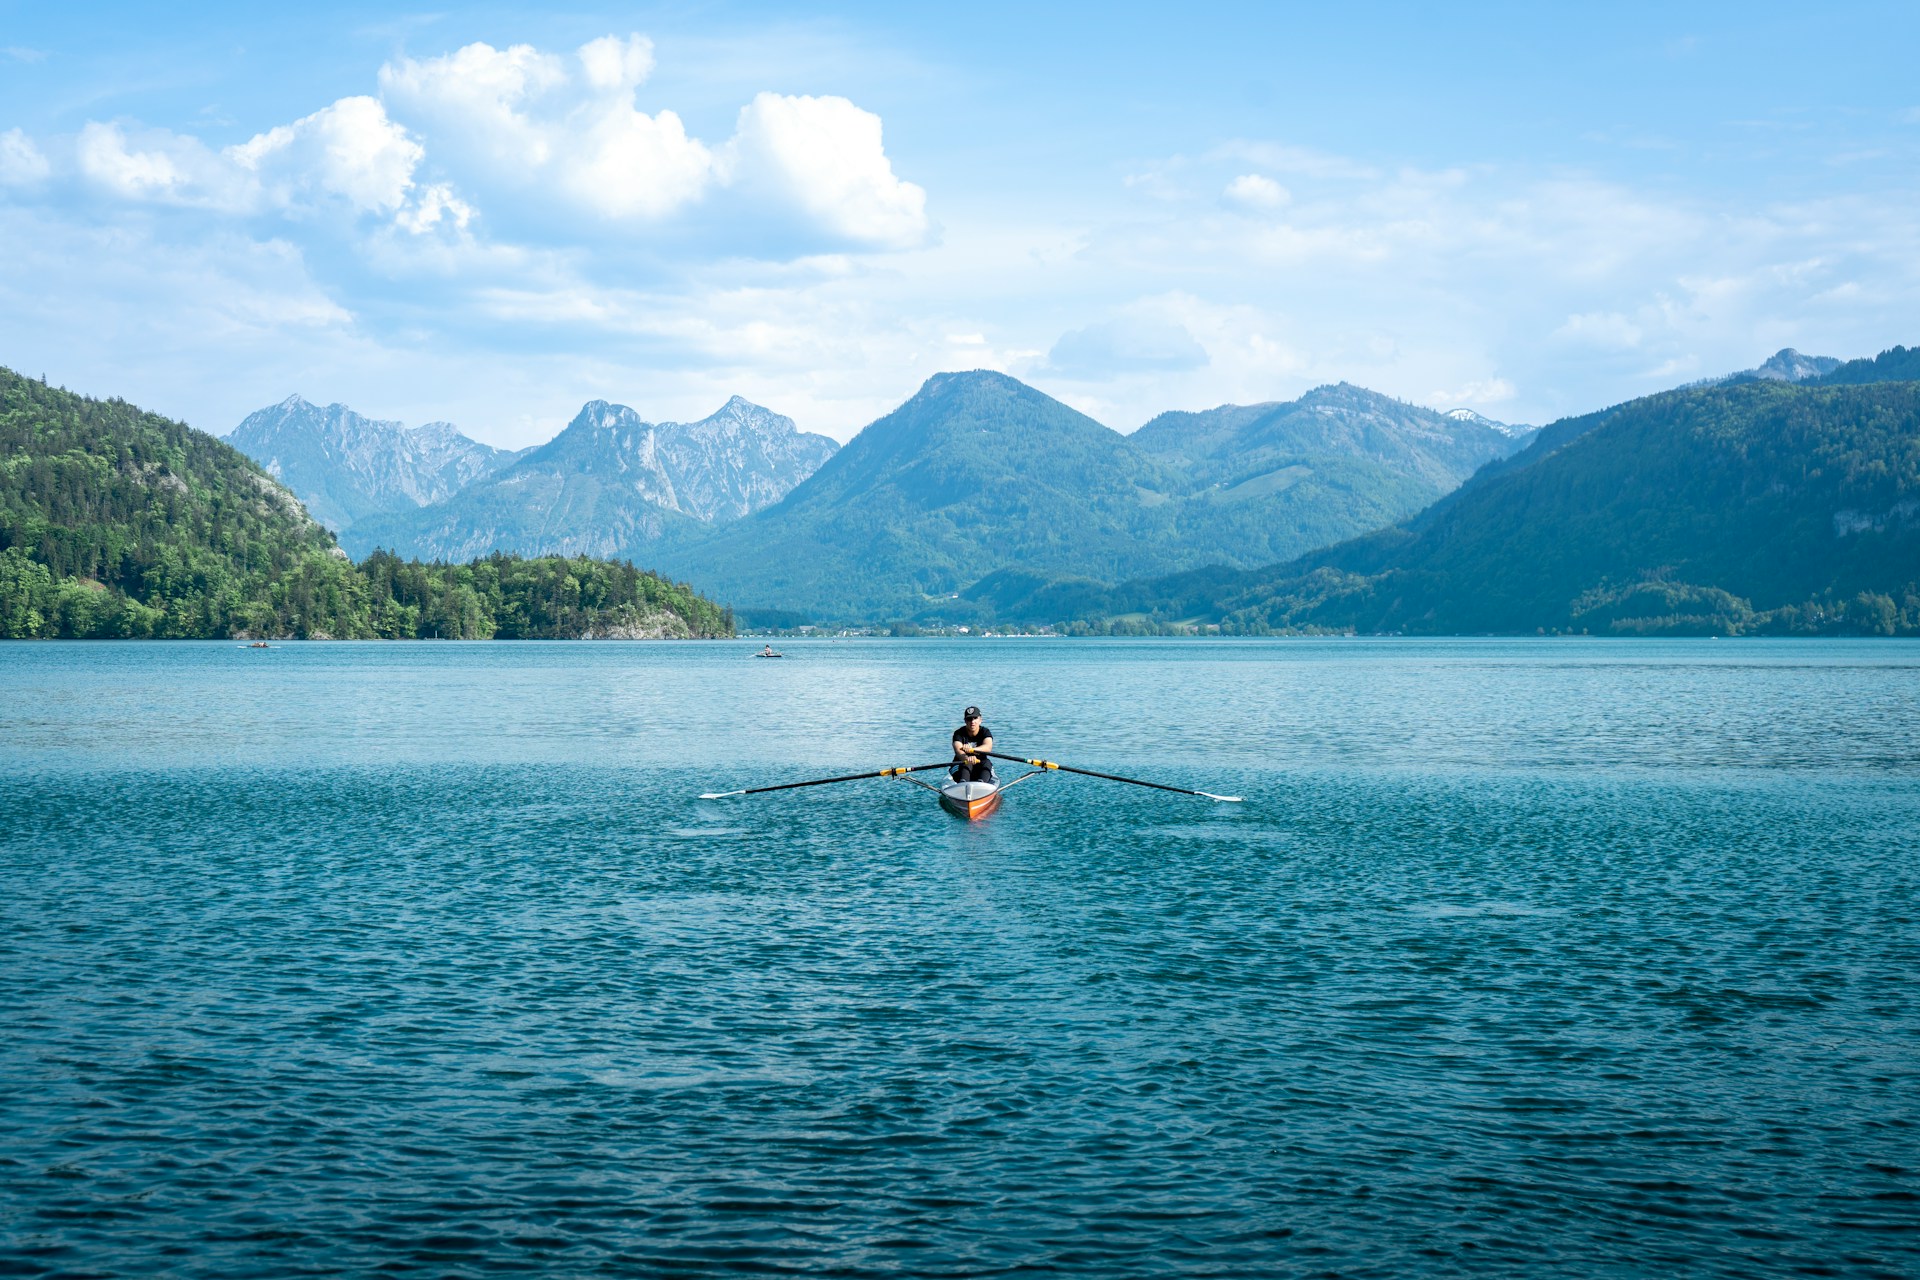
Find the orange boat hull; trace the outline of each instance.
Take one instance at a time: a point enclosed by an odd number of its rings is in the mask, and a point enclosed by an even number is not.
[[[996,808],[1000,799],[1000,785],[976,782],[972,783],[951,783],[940,789],[940,799],[942,806],[955,815],[972,820],[982,818]]]

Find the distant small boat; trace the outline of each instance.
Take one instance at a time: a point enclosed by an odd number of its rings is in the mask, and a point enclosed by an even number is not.
[[[784,658],[783,652],[773,651],[770,648],[752,655],[757,658]]]
[[[981,819],[997,807],[1003,787],[996,781],[954,781],[939,788],[940,804],[954,815],[973,820]]]
[[[246,646],[247,648],[258,649],[265,649],[274,647],[268,643],[261,641],[255,641]]]

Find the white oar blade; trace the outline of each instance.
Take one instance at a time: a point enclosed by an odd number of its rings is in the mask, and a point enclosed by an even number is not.
[[[744,790],[737,790],[723,793],[702,793],[699,798],[706,800],[712,800],[745,794]]]
[[[1201,792],[1197,792],[1197,794],[1218,802],[1225,802],[1238,803],[1243,802],[1243,797],[1216,795],[1211,793]]]

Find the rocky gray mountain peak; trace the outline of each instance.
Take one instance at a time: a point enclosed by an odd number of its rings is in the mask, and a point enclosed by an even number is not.
[[[1749,372],[1756,380],[1771,381],[1800,382],[1823,376],[1839,367],[1842,362],[1838,358],[1807,356],[1790,347],[1783,349]]]
[[[1782,349],[1755,368],[1704,379],[1688,386],[1697,387],[1759,381],[1773,381],[1797,383],[1815,380],[1839,368],[1843,362],[1836,358],[1804,355],[1791,347]]]
[[[737,519],[778,501],[834,454],[839,446],[827,437],[799,431],[791,419],[735,395],[713,414],[693,422],[649,422],[632,407],[602,399],[589,400],[554,438],[440,503],[367,526],[353,540],[356,550],[376,542],[422,556],[462,559],[496,549],[532,554],[554,553],[645,557],[649,547],[669,531]]]
[[[799,432],[792,420],[735,395],[713,414],[691,423],[646,421],[631,407],[602,400],[589,401],[554,440],[532,452],[519,468],[571,471],[623,484],[649,503],[703,521],[736,519],[780,499],[839,448],[828,437]]]
[[[339,533],[359,520],[395,511],[413,509],[440,501],[518,455],[476,442],[445,421],[410,429],[400,422],[368,418],[337,402],[318,407],[297,393],[249,416],[228,436],[228,442],[250,456],[297,494],[314,518]]]

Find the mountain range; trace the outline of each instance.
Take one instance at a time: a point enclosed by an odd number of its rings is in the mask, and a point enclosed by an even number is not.
[[[990,620],[997,606],[976,587],[1007,572],[1111,580],[1213,563],[1257,565],[1343,539],[1419,510],[1519,443],[1513,435],[1486,422],[1464,422],[1345,384],[1313,390],[1296,401],[1164,415],[1126,437],[1004,373],[978,371],[936,375],[899,409],[872,424],[781,502],[728,527],[678,532],[652,551],[653,563],[736,602],[813,612],[824,618]]]
[[[847,619],[990,617],[1008,573],[1076,576],[1103,582],[1217,562],[1246,566],[1287,558],[1405,517],[1450,490],[1483,464],[1510,454],[1530,432],[1462,411],[1446,415],[1345,384],[1319,388],[1295,400],[1162,415],[1128,437],[1003,374],[975,372],[937,375],[900,409],[869,426],[845,449],[739,397],[694,424],[647,423],[630,407],[592,401],[549,443],[513,454],[487,449],[442,423],[414,430],[294,398],[248,417],[231,439],[284,479],[357,557],[379,548],[449,562],[498,551],[640,558],[743,602]]]
[[[941,374],[842,448],[738,397],[700,423],[648,423],[628,407],[591,401],[552,442],[512,455],[417,432],[292,400],[251,417],[235,437],[274,442],[269,462],[314,458],[342,473],[314,490],[341,509],[360,503],[341,540],[358,555],[378,546],[449,561],[499,550],[638,558],[737,605],[823,621],[1070,622],[1092,627],[1207,622],[1233,629],[1479,630],[1688,628],[1755,629],[1832,624],[1863,594],[1904,609],[1903,542],[1920,498],[1908,478],[1912,424],[1893,385],[1920,379],[1920,353],[1898,346],[1870,360],[1841,361],[1785,349],[1752,369],[1538,428],[1506,426],[1468,410],[1437,412],[1341,383],[1286,401],[1163,414],[1125,436],[1007,375],[982,371]],[[378,457],[409,459],[416,475],[378,487]],[[323,448],[297,449],[299,432],[326,435]],[[1847,456],[1843,475],[1823,450]],[[384,456],[367,442],[385,432]],[[1895,477],[1886,493],[1867,481]]]
[[[735,396],[713,414],[694,423],[646,422],[631,407],[590,401],[558,435],[433,504],[389,511],[344,530],[341,543],[358,556],[380,546],[429,559],[459,560],[494,551],[643,558],[666,536],[739,519],[781,498],[833,456],[839,446],[828,437],[799,431],[791,419]]]
[[[1552,424],[1518,454],[1491,467],[1410,520],[1289,562],[1246,572],[1219,567],[1121,586],[1103,595],[1070,582],[1033,591],[1034,606],[1110,620],[1212,622],[1234,631],[1311,630],[1429,633],[1595,632],[1604,634],[1907,633],[1920,629],[1920,380],[1915,353],[1897,347],[1874,360],[1834,364],[1810,377],[1738,379],[1668,392]]]

